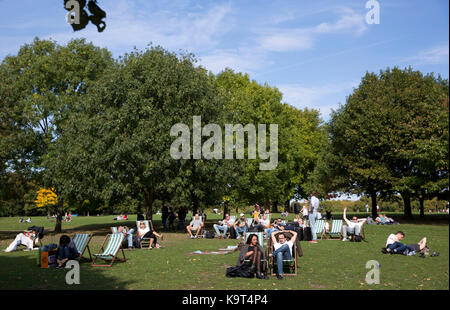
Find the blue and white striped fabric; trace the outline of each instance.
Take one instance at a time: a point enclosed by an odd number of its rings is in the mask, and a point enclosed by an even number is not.
[[[333,220],[331,230],[329,234],[332,235],[340,235],[342,230],[343,220]]]
[[[97,257],[104,259],[111,259],[116,255],[119,250],[124,238],[124,234],[120,233],[115,233],[111,234],[106,248],[103,253],[99,254],[93,254]]]
[[[323,220],[317,220],[315,223],[315,231],[317,235],[318,235],[322,234],[324,229],[325,223],[325,221]]]
[[[89,234],[75,234],[72,241],[74,242],[75,246],[75,247],[80,254],[82,254],[87,244],[87,242],[89,238]]]

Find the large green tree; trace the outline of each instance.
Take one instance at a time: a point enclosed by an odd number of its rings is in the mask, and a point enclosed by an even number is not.
[[[330,138],[325,167],[328,171],[323,179],[337,178],[336,187],[367,194],[372,197],[372,214],[376,217],[376,195],[391,195],[399,192],[404,200],[405,216],[411,217],[411,199],[427,188],[433,188],[434,193],[448,189],[448,81],[437,78],[431,74],[426,76],[410,68],[403,70],[395,68],[379,72],[381,74],[368,73],[363,77],[361,83],[347,99],[346,104],[333,113],[329,124]]]
[[[192,164],[192,159],[172,159],[170,152],[171,145],[175,138],[170,135],[172,126],[180,122],[192,128],[193,116],[201,116],[203,124],[218,121],[220,113],[220,106],[214,90],[213,77],[200,67],[195,67],[195,60],[192,55],[177,55],[158,47],[151,47],[144,51],[134,51],[120,59],[88,93],[88,98],[77,106],[77,111],[71,115],[64,128],[64,133],[55,144],[48,162],[55,179],[64,196],[73,197],[72,199],[88,199],[95,196],[109,203],[117,202],[127,196],[142,197],[147,218],[152,219],[153,203],[156,199],[165,200],[176,192],[181,187],[201,201],[205,197],[204,188],[209,181],[214,185],[213,175],[209,169]],[[188,178],[195,183],[205,183],[203,187],[192,193],[192,188],[185,182]],[[210,165],[209,161],[205,160],[202,165]]]
[[[8,56],[3,60],[0,66],[0,98],[1,112],[0,116],[1,129],[0,142],[4,164],[9,171],[20,173],[25,179],[29,180],[33,177],[38,185],[50,187],[54,187],[59,197],[58,216],[56,231],[60,231],[63,202],[64,198],[49,173],[44,179],[47,168],[42,159],[62,133],[62,126],[79,101],[83,100],[87,90],[93,82],[100,78],[105,68],[113,63],[110,53],[106,49],[102,49],[87,43],[83,40],[73,40],[63,47],[50,40],[40,40],[36,38],[32,43],[23,45],[17,54]]]

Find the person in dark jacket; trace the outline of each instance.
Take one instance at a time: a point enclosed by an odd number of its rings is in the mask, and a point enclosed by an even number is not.
[[[264,252],[258,241],[258,236],[255,234],[250,234],[246,242],[241,249],[239,257],[237,261],[237,266],[240,266],[244,264],[245,260],[249,260],[251,263],[251,269],[250,267],[251,272],[256,272],[256,277],[259,279],[265,279],[261,273],[261,260],[264,260]]]

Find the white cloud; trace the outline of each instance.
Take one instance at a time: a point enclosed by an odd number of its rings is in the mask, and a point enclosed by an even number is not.
[[[262,31],[258,30],[257,32],[262,33],[258,39],[258,43],[261,48],[268,51],[282,52],[289,51],[300,51],[313,48],[314,44],[318,36],[327,34],[338,33],[351,33],[355,35],[360,35],[367,30],[363,14],[360,14],[349,8],[343,8],[339,10],[340,16],[338,20],[334,23],[322,23],[314,27],[290,29],[278,28],[268,28]]]
[[[403,62],[408,62],[415,65],[432,65],[449,64],[449,42],[445,43],[422,51],[417,54],[417,55],[409,57],[402,59]]]
[[[312,108],[320,110],[320,111],[323,116],[327,116],[331,113],[331,109],[337,109],[339,103],[345,104],[345,97],[352,93],[353,88],[358,86],[359,82],[353,81],[349,82],[345,82],[321,85],[310,87],[298,84],[283,84],[276,87],[283,93],[283,101],[298,108],[302,109],[306,107],[311,109]],[[340,98],[340,102],[337,98]]]

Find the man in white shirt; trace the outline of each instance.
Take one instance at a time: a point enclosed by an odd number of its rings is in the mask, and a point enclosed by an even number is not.
[[[402,254],[406,255],[411,256],[415,255],[416,253],[413,248],[404,244],[400,242],[404,237],[406,235],[401,231],[399,231],[395,234],[390,234],[386,242],[386,249],[385,249],[387,253],[398,254]]]
[[[218,224],[214,224],[213,226],[217,234],[219,239],[222,239],[226,237],[226,234],[230,227],[233,226],[233,221],[231,221],[230,216],[229,214],[225,214],[225,218],[223,221],[219,221]],[[223,237],[220,232],[220,231],[223,231]]]
[[[195,239],[198,238],[199,232],[200,234],[201,229],[204,225],[201,219],[200,218],[198,213],[197,212],[194,216],[194,217],[190,223],[186,228],[189,234],[191,239]],[[195,237],[192,233],[193,230],[195,233]]]
[[[289,231],[293,235],[291,240],[287,240],[284,232],[288,231],[277,231],[271,235],[274,248],[274,252],[268,256],[273,256],[277,263],[277,279],[282,280],[284,272],[283,271],[283,260],[291,260],[294,255],[293,250],[293,246],[296,241],[297,235],[296,231]],[[278,243],[276,238],[278,235]]]
[[[308,242],[313,243],[317,243],[317,237],[315,227],[315,223],[318,218],[319,199],[316,197],[316,193],[317,192],[313,191],[310,193],[311,199],[310,203],[309,216],[310,224],[312,236],[312,240]]]
[[[343,218],[347,224],[343,226],[343,237],[342,241],[347,241],[347,234],[351,234],[359,237],[362,226],[366,221],[368,219],[358,219],[358,218],[354,216],[351,221],[348,220],[346,216],[346,212],[347,208],[344,208]]]

